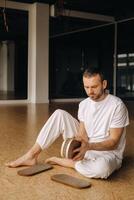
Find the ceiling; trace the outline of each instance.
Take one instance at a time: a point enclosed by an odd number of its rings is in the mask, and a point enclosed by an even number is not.
[[[109,1],[107,0],[16,0],[17,1],[15,2],[26,3],[45,3],[51,5],[61,6],[63,10],[67,9],[69,10],[73,10],[104,15],[111,16],[115,18],[116,21],[121,20],[129,18],[134,17],[134,7],[131,1],[127,0],[128,1],[116,0]],[[95,27],[99,25],[106,24],[107,22],[98,21],[92,20],[88,20],[77,18],[73,18],[68,15],[63,17],[60,16],[55,18],[50,18],[50,37],[54,37],[58,35],[64,34],[79,30],[83,30],[87,29],[91,27]],[[7,12],[7,20],[9,27],[9,32],[15,28],[22,31],[20,32],[23,33],[25,29],[27,33],[27,14],[21,11],[7,9],[6,14]],[[0,21],[0,35],[2,34],[2,30],[4,30],[3,26],[3,18],[1,14]],[[4,38],[5,36],[5,32],[3,32]],[[15,1],[15,0],[7,0],[9,1]]]
[[[110,0],[112,1],[104,0],[17,0],[15,1],[17,2],[29,3],[33,3],[37,2],[51,4],[49,5],[55,4],[59,4],[66,9],[76,10],[80,11],[84,11],[92,13],[107,15],[115,17],[115,19],[119,20],[120,19],[125,19],[134,16],[134,10],[133,1],[125,0],[124,1],[120,0]],[[16,0],[11,0],[9,1],[14,1]]]

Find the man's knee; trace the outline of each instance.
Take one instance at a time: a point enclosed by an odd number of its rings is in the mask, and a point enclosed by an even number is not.
[[[94,177],[95,178],[100,178],[104,179],[108,178],[108,176],[112,173],[110,168],[109,164],[105,162],[101,162],[99,165],[94,168],[94,173],[93,171]]]
[[[69,116],[69,113],[64,110],[60,109],[57,109],[53,114],[57,117],[65,117],[65,118]]]
[[[92,161],[85,165],[80,162],[81,163],[79,163],[75,166],[76,170],[85,176],[91,178],[99,178],[104,179],[108,178],[108,177],[112,172],[113,171],[110,166],[106,161],[102,159],[102,160],[95,162],[96,161],[92,162]]]
[[[56,109],[58,110],[55,110],[54,114],[58,115],[62,115],[67,112],[61,109]]]

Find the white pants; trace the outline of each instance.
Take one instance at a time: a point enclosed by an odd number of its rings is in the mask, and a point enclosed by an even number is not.
[[[66,111],[58,109],[51,116],[45,124],[41,130],[38,136],[36,141],[40,146],[43,150],[49,147],[61,134],[63,135],[63,139],[69,138],[73,138],[77,133],[79,128],[79,122],[68,113]],[[121,161],[116,158],[115,155],[110,152],[106,151],[87,151],[83,160],[79,161],[76,162],[75,167],[76,170],[83,175],[87,177],[94,178],[107,178],[111,173],[117,169],[119,169],[121,165]]]

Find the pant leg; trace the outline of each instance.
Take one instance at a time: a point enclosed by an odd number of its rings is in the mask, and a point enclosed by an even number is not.
[[[69,138],[73,138],[78,131],[79,127],[79,122],[74,118],[67,112],[63,110],[59,109],[52,114],[43,127],[40,132],[38,136],[36,141],[40,146],[43,149],[47,148],[62,134],[64,139]]]
[[[96,178],[107,179],[113,172],[121,167],[121,165],[122,161],[118,159],[115,155],[108,152],[107,153],[103,153],[101,152],[97,153],[94,151],[88,151],[85,156],[84,160],[76,162],[75,167],[76,170],[81,174],[87,177],[92,178]]]

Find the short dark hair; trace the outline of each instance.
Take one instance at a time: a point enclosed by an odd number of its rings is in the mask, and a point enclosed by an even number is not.
[[[99,74],[102,81],[106,78],[104,78],[104,73],[99,69],[101,68],[92,67],[90,67],[86,69],[83,74],[83,77],[91,77],[96,75]]]

